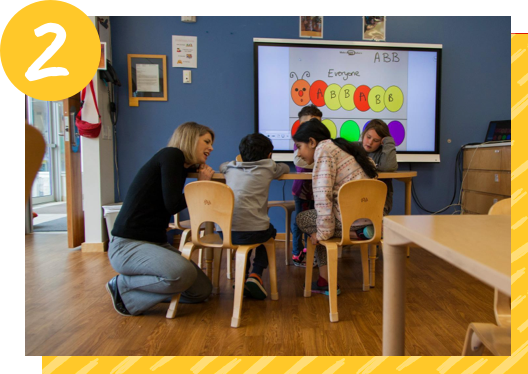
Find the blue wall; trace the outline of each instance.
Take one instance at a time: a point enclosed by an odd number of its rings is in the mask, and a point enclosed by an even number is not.
[[[123,83],[119,91],[119,115],[117,130],[120,186],[122,199],[138,169],[158,150],[165,146],[175,128],[183,122],[194,121],[212,127],[217,136],[209,163],[217,171],[221,162],[234,159],[238,153],[238,143],[242,136],[254,132],[254,96],[253,37],[295,39],[299,38],[299,17],[209,17],[199,16],[196,23],[182,23],[180,17],[111,17],[113,65]],[[428,210],[438,210],[449,203],[453,194],[455,158],[461,144],[483,141],[490,120],[510,119],[510,17],[387,17],[387,42],[443,44],[440,141],[441,164],[400,163],[399,170],[418,170],[418,177],[413,180],[420,200]],[[128,106],[127,54],[159,54],[167,56],[168,81],[168,102],[141,102],[139,107]],[[171,35],[198,36],[198,69],[192,69],[192,84],[182,84],[182,68],[172,68]],[[362,17],[324,17],[324,40],[362,41]],[[270,192],[270,199],[283,199],[283,190],[287,200],[291,195],[291,182],[273,181]],[[402,182],[394,182],[395,196],[392,214],[404,214],[404,191]],[[273,223],[280,233],[284,231],[284,214],[278,210],[269,212]],[[412,214],[425,214],[413,201]]]

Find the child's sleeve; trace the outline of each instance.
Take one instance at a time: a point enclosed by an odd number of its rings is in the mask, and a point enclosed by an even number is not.
[[[312,164],[308,164],[299,156],[298,155],[298,151],[299,150],[295,149],[293,155],[294,157],[293,162],[295,166],[306,169],[313,169],[313,162]]]
[[[377,166],[377,170],[383,172],[392,172],[397,170],[398,168],[396,153],[395,140],[391,137],[385,137],[381,146],[382,148],[382,153],[379,162]]]
[[[276,179],[285,174],[290,172],[290,169],[288,165],[284,163],[276,163],[275,165],[275,169],[273,178]]]
[[[228,166],[229,162],[225,162],[220,165],[219,171],[224,174],[225,173],[227,169],[227,164]]]
[[[334,160],[328,149],[323,146],[321,149],[316,149],[313,173],[312,177],[313,187],[314,204],[317,214],[317,218],[316,222],[317,228],[317,240],[326,240],[334,236],[335,228],[335,218],[333,212],[333,187],[335,182],[336,172],[336,165]]]

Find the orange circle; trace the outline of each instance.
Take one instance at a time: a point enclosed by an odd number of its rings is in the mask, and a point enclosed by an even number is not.
[[[293,125],[291,131],[292,138],[294,136],[297,131],[299,126],[300,126],[300,121],[298,120],[296,120]]]

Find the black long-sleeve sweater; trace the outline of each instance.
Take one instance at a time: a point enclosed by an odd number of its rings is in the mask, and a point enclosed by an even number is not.
[[[167,242],[166,232],[171,216],[186,208],[186,201],[182,192],[188,171],[184,166],[185,159],[182,151],[177,148],[166,147],[157,152],[139,171],[135,177],[127,193],[122,207],[117,217],[111,235],[132,239],[160,243]]]

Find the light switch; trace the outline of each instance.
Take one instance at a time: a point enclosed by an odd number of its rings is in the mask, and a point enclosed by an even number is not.
[[[183,83],[191,83],[191,71],[189,70],[183,70]]]

